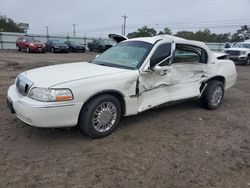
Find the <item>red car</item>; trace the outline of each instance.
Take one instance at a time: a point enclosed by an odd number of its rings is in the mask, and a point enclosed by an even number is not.
[[[33,37],[29,36],[22,36],[18,37],[18,38],[16,42],[16,46],[19,52],[20,51],[24,50],[28,53],[33,52],[40,52],[45,53],[46,49],[46,48],[45,44],[44,44],[40,42],[35,40]]]

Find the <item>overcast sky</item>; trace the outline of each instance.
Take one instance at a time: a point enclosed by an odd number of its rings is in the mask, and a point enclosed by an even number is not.
[[[40,1],[34,0],[0,0],[0,14],[10,17],[17,22],[29,23],[30,27],[27,33],[46,34],[46,26],[49,26],[49,34],[73,35],[73,28],[72,24],[76,24],[76,35],[81,36],[98,36],[106,37],[108,33],[121,33],[123,19],[121,16],[125,14],[128,16],[126,34],[139,28],[145,25],[152,27],[160,31],[166,26],[172,29],[174,33],[180,30],[190,30],[195,31],[201,29],[208,28],[213,32],[220,33],[233,32],[237,30],[239,26],[245,24],[250,25],[250,0],[176,0],[172,1],[164,0],[154,0],[150,1],[142,0],[107,0],[103,1],[97,0],[44,0]]]

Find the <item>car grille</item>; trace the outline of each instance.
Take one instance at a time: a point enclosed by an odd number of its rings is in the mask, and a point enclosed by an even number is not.
[[[16,80],[16,87],[18,92],[22,95],[26,96],[30,88],[33,84],[34,83],[22,75],[18,75],[17,79]]]
[[[228,56],[239,56],[240,55],[240,51],[231,51],[229,50],[225,52],[228,54],[230,55]]]

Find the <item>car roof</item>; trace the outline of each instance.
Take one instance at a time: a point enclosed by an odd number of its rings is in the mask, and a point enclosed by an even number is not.
[[[161,40],[165,40],[167,42],[173,42],[178,44],[182,44],[193,45],[206,49],[208,49],[208,48],[204,42],[197,41],[184,39],[184,38],[177,37],[170,35],[157,35],[159,36],[149,37],[144,37],[129,39],[125,41],[141,41],[149,43],[154,44],[158,41]]]

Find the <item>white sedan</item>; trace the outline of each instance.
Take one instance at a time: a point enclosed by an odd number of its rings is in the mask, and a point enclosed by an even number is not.
[[[35,69],[23,72],[17,76],[15,84],[10,87],[8,91],[8,105],[10,109],[16,116],[27,124],[39,127],[70,127],[78,125],[81,131],[93,138],[99,138],[108,135],[114,131],[120,120],[121,116],[127,116],[134,115],[153,108],[169,103],[186,99],[200,99],[205,107],[209,109],[215,109],[221,104],[224,95],[224,91],[234,85],[236,81],[237,75],[234,63],[230,60],[219,60],[209,49],[203,42],[192,41],[167,35],[160,36],[120,40],[118,36],[120,43],[114,46],[96,58],[91,63],[85,62],[73,63],[50,66]]]

